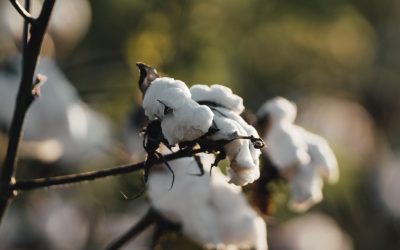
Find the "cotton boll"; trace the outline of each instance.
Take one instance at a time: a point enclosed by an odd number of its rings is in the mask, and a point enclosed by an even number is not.
[[[225,249],[241,249],[254,247],[255,249],[262,250],[267,249],[266,236],[266,227],[263,221],[248,204],[243,194],[240,187],[227,183],[226,176],[221,173],[219,169],[215,169],[212,175],[195,176],[189,175],[199,172],[197,164],[193,158],[183,158],[169,162],[176,175],[176,180],[174,186],[169,190],[171,176],[166,168],[155,169],[151,172],[148,183],[150,200],[156,209],[169,219],[181,224],[183,229],[183,234],[204,246],[212,248]],[[214,157],[207,154],[201,154],[200,157],[206,172],[210,171],[210,165],[214,161]]]
[[[281,176],[287,179],[289,183],[291,195],[291,200],[289,205],[293,210],[300,211],[304,211],[316,203],[320,202],[322,198],[323,177],[330,182],[333,183],[337,181],[339,176],[337,161],[335,156],[325,139],[293,124],[296,113],[296,106],[282,97],[278,97],[268,101],[259,109],[258,113],[260,121],[267,116],[270,118],[270,124],[265,124],[264,130],[265,138],[269,146],[264,152],[270,159],[277,168]]]
[[[228,117],[224,116],[221,113],[215,112],[214,113],[213,121],[218,129],[216,132],[208,137],[212,140],[232,140],[237,134],[237,123]]]
[[[308,148],[306,143],[300,132],[298,131],[293,123],[296,115],[297,109],[294,104],[281,97],[277,97],[266,102],[257,112],[259,118],[268,115],[270,122],[270,127],[266,136],[265,140],[269,146],[265,149],[272,162],[281,170],[295,166],[308,164],[310,157],[307,152]]]
[[[161,119],[161,123],[162,131],[169,144],[172,145],[182,141],[190,141],[196,139],[206,133],[212,124],[213,114],[209,108],[203,105],[200,105],[191,99],[191,95],[189,90],[185,84],[181,81],[166,77],[162,77],[154,80],[147,89],[143,101],[143,107],[150,120]]]
[[[230,184],[226,182],[226,178],[219,170],[214,172],[211,179],[212,183],[212,203],[219,212],[218,217],[218,222],[221,224],[223,241],[225,245],[235,246],[240,249],[249,248],[254,248],[258,250],[263,250],[268,249],[266,239],[266,225],[262,218],[258,216],[254,210],[250,207],[241,191],[240,187]]]
[[[233,140],[224,146],[224,150],[230,162],[228,170],[229,182],[242,186],[253,182],[258,179],[260,174],[259,169],[259,161],[260,151],[254,147],[250,141],[246,139],[234,139],[240,136],[250,136],[259,137],[254,127],[246,123],[239,115],[244,109],[242,98],[232,93],[232,89],[219,85],[213,85],[209,87],[205,85],[193,85],[190,90],[193,99],[201,103],[208,103],[214,114],[214,123],[218,130],[213,134],[208,137],[212,140]]]
[[[258,179],[260,174],[259,170],[259,166],[254,162],[251,156],[250,148],[249,144],[250,144],[249,140],[235,140],[227,144],[224,148],[230,161],[230,165],[228,169],[228,175],[230,178],[229,182],[242,186],[253,182]]]
[[[158,118],[162,119],[165,115],[164,113],[165,107],[164,103],[173,109],[178,109],[186,104],[187,100],[191,98],[191,95],[186,85],[181,81],[170,78],[165,77],[161,77],[154,80],[147,90],[144,96],[142,105],[145,111],[146,116],[151,120]]]
[[[250,125],[238,114],[222,108],[216,108],[220,114],[230,118],[230,119],[235,121],[243,130],[241,131],[242,135],[252,136],[255,138],[260,138],[260,137],[256,129],[251,125]],[[249,142],[249,148],[253,161],[255,165],[259,166],[259,158],[261,154],[261,150],[255,148],[253,144]]]
[[[321,178],[316,170],[312,166],[308,165],[308,166],[297,168],[294,174],[291,178],[289,182],[291,197],[291,199],[289,203],[289,207],[293,210],[299,212],[303,212],[309,209],[313,205],[321,201],[323,197],[322,192],[323,183]]]
[[[243,99],[239,96],[234,94],[230,88],[220,85],[216,84],[211,86],[196,84],[198,85],[194,85],[189,89],[192,94],[192,99],[198,102],[204,101],[213,102],[222,106],[234,112],[239,114],[243,112],[244,108],[243,103]]]
[[[229,182],[242,186],[255,181],[259,176],[259,165],[258,156],[253,146],[249,140],[243,139],[236,139],[223,146],[230,163],[228,170],[228,175],[230,178]],[[214,139],[217,138],[228,140],[230,140],[236,136],[241,135],[245,136],[249,135],[245,129],[234,118],[240,117],[233,112],[222,108],[214,108],[214,121],[219,131],[210,137]],[[252,158],[256,156],[256,159]]]
[[[171,146],[179,142],[184,141],[191,141],[196,139],[205,134],[208,130],[211,125],[213,115],[211,111],[208,107],[204,106],[197,105],[193,102],[188,102],[187,105],[183,106],[179,109],[175,109],[173,113],[167,116],[165,116],[161,123],[161,127],[164,135]]]
[[[176,178],[174,185],[170,191],[171,174],[164,168],[158,171],[154,169],[149,176],[148,189],[150,199],[154,207],[167,218],[182,225],[182,229],[184,234],[203,245],[209,244],[216,245],[220,243],[221,236],[219,234],[219,229],[216,225],[216,214],[209,200],[209,196],[211,192],[210,180],[210,176],[206,174],[200,177],[189,175],[199,171],[197,164],[192,158],[185,158],[171,161],[170,164],[175,174]],[[212,160],[208,163],[204,162],[205,166],[211,165]]]
[[[265,139],[268,145],[268,149],[265,149],[270,157],[272,162],[281,170],[294,166],[309,164],[310,158],[307,152],[307,145],[301,135],[296,129],[294,125],[289,123],[278,123],[276,124],[272,123],[271,127]]]
[[[311,163],[329,183],[336,183],[339,178],[339,173],[337,160],[332,150],[329,145],[325,139],[302,128],[298,126],[298,128],[306,142],[308,146],[308,152],[311,158]]]
[[[294,123],[297,113],[297,106],[293,103],[282,97],[276,97],[266,102],[261,106],[257,112],[257,117],[262,117],[268,114],[272,120],[272,121],[276,122],[285,121],[290,123]]]

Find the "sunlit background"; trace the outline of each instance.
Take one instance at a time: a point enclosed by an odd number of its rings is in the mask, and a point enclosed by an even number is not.
[[[287,207],[287,189],[279,190],[274,197],[273,213],[267,222],[270,249],[310,250],[315,249],[400,249],[400,2],[393,0],[370,1],[356,0],[205,0],[201,1],[127,0],[111,1],[57,0],[42,53],[43,57],[38,72],[53,75],[43,87],[43,99],[33,105],[26,129],[27,143],[23,145],[22,160],[17,173],[17,178],[31,178],[99,169],[142,159],[143,155],[131,155],[132,151],[140,149],[140,143],[132,145],[127,132],[130,115],[140,104],[137,82],[138,76],[135,62],[142,61],[155,66],[165,75],[183,80],[189,85],[197,83],[227,85],[244,98],[245,106],[254,111],[269,98],[280,95],[297,103],[299,112],[297,123],[327,138],[338,158],[341,176],[338,184],[324,187],[324,200],[305,214],[291,213]],[[140,174],[131,174],[62,189],[23,193],[14,200],[0,229],[0,249],[98,249],[123,232],[139,219],[146,206],[146,196],[134,201],[121,199],[120,191],[134,197],[143,187]],[[22,21],[7,0],[2,0],[0,7],[0,54],[1,66],[0,85],[17,86],[20,40]],[[0,130],[7,131],[7,120],[11,116],[15,87],[0,87]],[[181,236],[170,234],[162,239],[158,249],[200,249],[197,245]],[[0,137],[0,156],[4,156],[6,136],[3,132]],[[34,14],[39,12],[41,0],[33,1]]]

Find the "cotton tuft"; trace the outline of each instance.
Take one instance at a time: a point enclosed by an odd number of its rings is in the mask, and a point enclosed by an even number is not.
[[[258,216],[248,203],[242,193],[240,187],[227,183],[226,178],[219,169],[214,169],[212,175],[205,174],[202,176],[191,176],[199,171],[196,161],[192,158],[183,158],[177,160],[171,161],[170,164],[176,176],[174,186],[169,190],[171,175],[165,167],[160,167],[152,171],[149,177],[148,187],[150,200],[152,204],[162,215],[171,220],[182,225],[183,234],[202,245],[211,248],[236,249],[253,248],[259,250],[264,250],[268,249],[266,239],[267,238],[266,225],[262,218]],[[206,173],[210,171],[210,166],[214,159],[213,155],[205,154],[200,154],[201,159]]]
[[[192,99],[198,102],[205,101],[213,102],[222,106],[238,114],[242,113],[244,109],[243,100],[240,96],[233,94],[232,90],[224,85],[215,84],[210,86],[197,84],[190,87],[190,91],[192,95]]]
[[[245,122],[239,114],[243,111],[244,107],[242,98],[232,93],[232,89],[219,85],[213,85],[209,87],[205,85],[195,85],[190,88],[193,99],[201,103],[204,102],[214,103],[218,105],[209,105],[214,114],[214,122],[218,131],[208,137],[213,140],[231,140],[239,136],[253,136],[258,138],[259,136],[255,128]],[[236,139],[224,145],[224,149],[230,162],[228,170],[229,183],[241,186],[251,183],[258,179],[260,175],[259,166],[259,157],[261,153],[259,149],[255,149],[252,143],[247,139]]]
[[[294,124],[297,112],[297,108],[295,104],[281,97],[277,97],[268,101],[258,110],[257,115],[260,120],[268,116],[269,122],[268,129],[266,128],[265,140],[269,146],[264,152],[271,160],[273,164],[277,167],[280,174],[288,180],[291,197],[289,207],[296,211],[302,212],[308,209],[313,205],[321,201],[323,197],[322,192],[323,182],[323,178],[331,183],[335,183],[339,177],[338,167],[336,158],[332,150],[325,139],[308,131],[301,127]]]
[[[166,77],[162,77],[154,80],[148,88],[144,96],[143,102],[143,106],[146,115],[151,120],[160,119],[162,131],[169,144],[172,145],[184,141],[191,141],[196,139],[205,134],[209,129],[212,123],[213,118],[213,114],[207,106],[201,105],[191,99],[191,94],[185,83],[181,81]]]

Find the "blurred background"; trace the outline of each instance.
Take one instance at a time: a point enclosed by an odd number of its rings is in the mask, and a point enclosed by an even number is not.
[[[55,74],[44,85],[42,98],[35,103],[28,118],[24,145],[17,178],[31,178],[99,169],[143,159],[140,143],[130,129],[139,124],[133,117],[140,104],[135,62],[142,61],[155,66],[164,74],[184,81],[189,85],[197,83],[226,85],[242,96],[246,107],[254,111],[269,98],[280,95],[298,103],[297,123],[327,139],[338,157],[341,178],[338,184],[324,187],[324,200],[305,214],[291,213],[286,206],[287,190],[282,189],[274,195],[273,215],[267,220],[270,249],[333,249],[400,249],[400,101],[400,2],[393,0],[370,1],[354,0],[224,0],[209,1],[179,0],[163,1],[123,0],[115,1],[57,0],[44,46],[38,73]],[[41,190],[21,194],[12,204],[0,229],[0,249],[98,249],[123,232],[139,218],[146,206],[146,196],[134,201],[121,199],[120,191],[133,196],[144,186],[138,173],[58,190]],[[19,56],[22,21],[6,0],[2,0],[0,6],[0,131],[0,154],[3,158],[13,103],[10,98],[15,94],[19,79]],[[181,236],[169,234],[160,242],[159,249],[200,249],[195,244]],[[34,13],[39,13],[41,0],[32,1]],[[45,154],[50,147],[54,152],[50,155]]]

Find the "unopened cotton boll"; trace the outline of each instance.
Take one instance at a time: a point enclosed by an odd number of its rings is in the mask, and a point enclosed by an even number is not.
[[[209,129],[212,123],[213,118],[213,114],[207,106],[201,105],[191,99],[191,94],[185,83],[181,81],[166,77],[161,77],[154,80],[147,89],[143,101],[143,107],[150,120],[159,119],[161,120],[161,126],[163,134],[171,146],[179,142],[186,141],[191,141],[196,139],[205,134]]]

